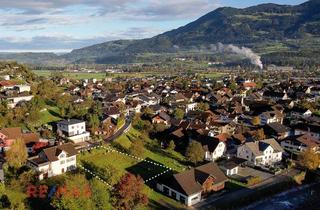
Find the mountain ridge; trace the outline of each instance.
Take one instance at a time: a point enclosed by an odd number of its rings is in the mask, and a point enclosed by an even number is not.
[[[292,58],[298,58],[300,63],[310,62],[311,64],[316,59],[309,55],[320,50],[320,0],[311,0],[301,4],[293,6],[289,5],[282,5],[267,3],[240,9],[229,7],[222,7],[210,12],[187,24],[178,28],[163,33],[150,38],[135,40],[116,40],[93,45],[78,49],[72,50],[72,52],[56,57],[52,60],[57,60],[68,63],[130,63],[139,61],[144,59],[144,54],[158,54],[158,57],[166,53],[173,54],[194,51],[207,51],[210,53],[210,45],[218,43],[231,44],[251,48],[262,56],[264,60],[277,63],[280,57],[285,57],[285,61],[295,60]]]

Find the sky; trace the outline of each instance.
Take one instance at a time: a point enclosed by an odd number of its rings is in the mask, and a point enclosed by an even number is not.
[[[228,6],[242,8],[264,3],[270,3],[296,5],[306,0],[0,0],[0,52],[27,52],[31,51],[38,52],[66,52],[83,47],[112,40],[125,39],[135,39],[148,38],[166,31],[174,29],[184,25],[219,7]]]

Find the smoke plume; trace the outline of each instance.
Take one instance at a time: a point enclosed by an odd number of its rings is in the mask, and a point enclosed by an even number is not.
[[[215,45],[211,45],[211,49],[222,53],[226,53],[230,52],[235,53],[239,55],[241,55],[249,59],[252,64],[257,66],[261,69],[263,69],[263,65],[261,59],[261,57],[253,52],[251,49],[244,47],[240,47],[240,48],[231,44],[225,45],[221,43],[219,43]]]

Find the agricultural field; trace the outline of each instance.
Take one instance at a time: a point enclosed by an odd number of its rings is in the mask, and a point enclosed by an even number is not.
[[[204,77],[212,79],[216,79],[223,76],[224,75],[225,75],[224,73],[216,72],[208,72],[204,73],[199,73],[197,74],[201,77]]]
[[[108,73],[107,76],[105,72],[96,73],[94,72],[61,72],[66,78],[73,79],[93,79],[102,80],[106,78],[107,77],[117,78],[118,77],[127,77],[142,78],[147,76],[158,75],[162,73],[154,72],[149,72],[129,73]],[[36,75],[45,77],[49,77],[56,71],[47,70],[33,70],[33,71]]]

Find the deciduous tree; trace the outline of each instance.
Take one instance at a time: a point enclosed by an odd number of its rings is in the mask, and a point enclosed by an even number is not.
[[[209,110],[210,107],[208,103],[202,102],[200,102],[199,104],[198,102],[197,109],[201,111],[205,111]]]
[[[146,195],[143,193],[144,183],[141,177],[140,176],[136,176],[130,173],[126,173],[128,174],[123,175],[118,183],[117,183],[112,192],[112,198],[111,200],[113,205],[115,209],[122,210],[129,210],[138,208],[138,207],[146,205],[148,203],[148,199]]]
[[[28,156],[27,151],[27,149],[23,140],[21,139],[16,139],[9,149],[6,153],[6,159],[9,165],[10,166],[14,168],[19,168],[23,165],[24,165],[26,161]]]
[[[137,139],[135,139],[132,143],[129,149],[129,150],[132,155],[139,156],[141,157],[144,153],[144,145],[143,141],[139,138]]]
[[[320,165],[320,155],[314,151],[310,149],[307,150],[300,154],[299,159],[299,163],[304,167],[310,170],[316,170]]]
[[[177,108],[173,111],[175,112],[173,113],[175,118],[178,119],[183,119],[184,115],[184,111],[181,109]]]
[[[192,141],[189,145],[186,151],[186,156],[189,161],[195,164],[199,163],[197,162],[202,162],[204,158],[204,151],[202,146],[201,143],[200,143],[196,141]]]

